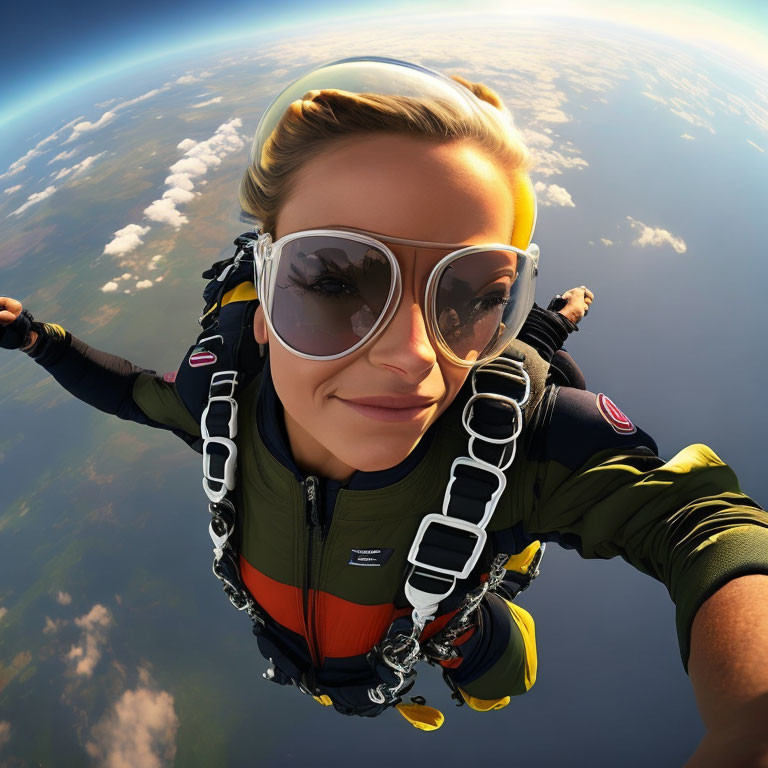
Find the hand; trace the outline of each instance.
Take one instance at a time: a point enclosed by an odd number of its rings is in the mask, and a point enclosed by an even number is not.
[[[33,319],[30,313],[23,310],[22,303],[12,298],[0,296],[0,347],[8,349],[21,349],[25,350],[31,348],[37,340],[37,333],[31,329]]]
[[[588,313],[589,307],[594,299],[594,293],[584,285],[571,289],[562,294],[562,298],[567,302],[558,312],[574,323],[579,323],[582,318]]]

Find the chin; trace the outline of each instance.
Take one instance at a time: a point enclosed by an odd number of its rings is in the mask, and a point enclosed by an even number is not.
[[[379,453],[369,456],[361,457],[359,453],[349,457],[349,461],[345,463],[359,471],[368,472],[380,471],[393,468],[399,464],[408,456],[415,446],[409,448],[401,451],[389,451],[385,454]]]

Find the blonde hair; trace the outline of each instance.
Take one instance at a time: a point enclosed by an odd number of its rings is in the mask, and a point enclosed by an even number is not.
[[[340,139],[369,133],[397,133],[441,141],[469,140],[493,158],[506,170],[513,193],[531,168],[531,155],[516,131],[506,131],[481,109],[470,115],[443,101],[395,95],[360,94],[334,89],[310,90],[290,105],[265,143],[260,158],[253,158],[242,178],[239,190],[240,205],[243,210],[260,221],[262,231],[274,234],[278,212],[291,193],[300,168]],[[469,89],[478,98],[499,110],[503,110],[503,103],[496,92],[482,83],[473,83],[453,74],[452,79]]]

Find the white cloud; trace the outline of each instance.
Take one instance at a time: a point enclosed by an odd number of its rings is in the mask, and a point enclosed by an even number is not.
[[[194,184],[188,176],[184,174],[179,173],[170,175],[164,180],[164,184],[174,187],[176,187],[190,191],[194,189]],[[190,141],[189,139],[184,141]]]
[[[209,100],[192,105],[191,104],[191,108],[202,108],[210,105],[220,103],[223,99],[222,95]]]
[[[69,168],[64,168],[59,171],[54,180],[58,180],[67,176],[80,174],[88,169],[97,160],[106,154],[106,152],[101,152],[99,154],[87,157],[79,163]]]
[[[534,186],[535,191],[540,194],[537,198],[538,202],[545,206],[555,205],[565,207],[576,207],[573,202],[571,196],[565,188],[555,184],[547,185],[542,182],[537,181]],[[541,193],[545,193],[542,198]]]
[[[0,748],[6,744],[10,741],[11,735],[11,726],[10,722],[6,721],[0,721]]]
[[[104,247],[103,253],[107,255],[122,256],[134,250],[143,243],[142,237],[148,233],[151,227],[145,227],[135,224],[130,224],[125,227],[114,232],[114,239]]]
[[[118,103],[113,107],[113,111],[117,111],[131,106],[135,104],[146,100],[168,90],[168,86],[153,89],[135,98]]]
[[[73,645],[67,655],[67,659],[75,662],[74,672],[79,675],[90,677],[96,665],[101,658],[102,648],[106,641],[106,631],[113,621],[108,609],[100,604],[95,604],[88,613],[74,620],[75,624],[83,630],[83,636],[79,645]]]
[[[694,136],[687,133],[683,133],[685,134],[681,134],[681,138],[688,140],[694,140],[695,138]]]
[[[754,142],[749,139],[746,139],[747,143],[749,144],[758,150],[762,153],[764,153],[765,149],[761,147]]]
[[[533,148],[532,153],[536,164],[534,170],[536,174],[548,176],[561,174],[564,169],[569,169],[579,167],[586,167],[590,164],[581,157],[575,156],[567,156],[558,150],[546,150]],[[568,149],[569,152],[574,152],[574,149]]]
[[[148,270],[156,270],[158,267],[158,262],[164,258],[164,254],[157,254],[152,257],[148,266]]]
[[[24,204],[9,214],[10,215],[19,215],[33,205],[34,205],[51,196],[56,191],[56,187],[51,185],[47,187],[43,191],[34,193],[30,195]]]
[[[97,761],[100,768],[160,768],[173,763],[176,751],[176,737],[180,722],[175,711],[174,697],[169,692],[153,690],[149,685],[148,675],[142,671],[138,688],[124,692],[111,709],[92,729],[86,750],[91,758]]]
[[[6,607],[2,606],[0,606],[0,622],[4,618],[7,613],[8,612]]]
[[[146,279],[137,282],[136,287],[138,290],[145,289],[153,286],[153,281]]]
[[[99,129],[110,123],[118,116],[114,109],[103,113],[101,117],[94,123],[86,120],[76,124],[70,137],[63,142],[65,144],[69,143],[79,138],[82,134]]]
[[[521,134],[527,146],[530,147],[538,146],[543,147],[550,147],[553,143],[553,139],[546,134],[530,129],[521,128]]]
[[[669,245],[679,254],[686,253],[687,247],[683,239],[672,235],[669,231],[662,228],[653,228],[641,222],[634,219],[630,216],[626,216],[627,220],[629,220],[632,228],[640,231],[638,238],[632,243],[641,247],[650,246],[661,247],[665,245]]]
[[[12,194],[21,189],[23,185],[14,185],[16,186],[9,187],[4,190],[5,195],[6,194]]]
[[[175,203],[169,199],[154,200],[143,212],[146,217],[153,221],[168,224],[178,229],[184,224],[188,223],[188,218],[179,212],[175,207]]]
[[[109,281],[101,287],[101,291],[107,293],[114,292],[118,290],[119,286],[117,282],[113,281]]]
[[[601,243],[606,246],[614,245],[613,241],[607,238],[601,238]]]
[[[132,278],[132,274],[130,272],[126,272],[121,275],[120,278],[116,278],[116,279],[123,280],[131,279]]]
[[[50,160],[49,159],[48,166],[55,162],[72,158],[79,150],[79,148],[74,148],[68,151],[63,151]]]
[[[160,276],[154,279],[156,283],[164,281],[163,280],[163,276]]]
[[[60,605],[70,605],[72,601],[71,595],[69,593],[62,591],[58,591],[57,595],[56,600]]]
[[[193,191],[196,179],[206,174],[210,168],[219,166],[226,155],[234,151],[240,150],[245,144],[244,138],[237,133],[243,122],[238,117],[220,125],[209,139],[199,142],[186,138],[176,146],[186,154],[169,168],[170,174],[164,182],[170,186],[163,194],[161,199],[153,201],[142,213],[150,220],[168,224],[178,229],[189,220],[176,207],[194,199]]]
[[[202,71],[198,75],[188,74],[184,75],[178,78],[175,82],[175,84],[192,84],[201,81],[201,80],[211,76],[214,73],[210,71]]]
[[[44,634],[53,634],[57,633],[60,629],[68,623],[66,619],[58,619],[54,620],[47,616],[46,615],[43,631]]]
[[[29,161],[43,154],[45,150],[41,150],[44,146],[56,140],[60,133],[68,129],[82,118],[78,117],[58,129],[53,133],[41,140],[30,150],[23,156],[19,158],[11,164],[6,172],[0,175],[0,179],[13,175],[25,169]]]
[[[175,204],[180,204],[187,203],[194,199],[195,195],[193,192],[179,187],[173,187],[163,192],[163,198],[171,200]]]

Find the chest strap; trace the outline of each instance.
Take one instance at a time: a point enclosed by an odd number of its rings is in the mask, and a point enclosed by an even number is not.
[[[516,456],[516,442],[523,429],[523,410],[532,394],[530,378],[523,365],[524,355],[513,350],[473,370],[471,381],[472,393],[462,410],[462,424],[469,435],[468,456],[458,457],[453,462],[440,513],[430,513],[423,518],[408,555],[411,567],[405,583],[405,595],[412,607],[410,622],[398,619],[391,625],[382,642],[373,649],[371,663],[379,659],[394,671],[397,677],[396,685],[381,684],[367,693],[371,701],[379,704],[396,703],[413,678],[415,664],[424,654],[418,640],[426,624],[434,619],[440,603],[452,594],[459,580],[468,578],[480,558],[487,540],[486,530],[506,485],[506,472]],[[488,581],[467,596],[458,613],[458,624],[466,622],[486,592],[497,587],[504,577],[504,563],[509,555],[499,554],[494,560]]]

